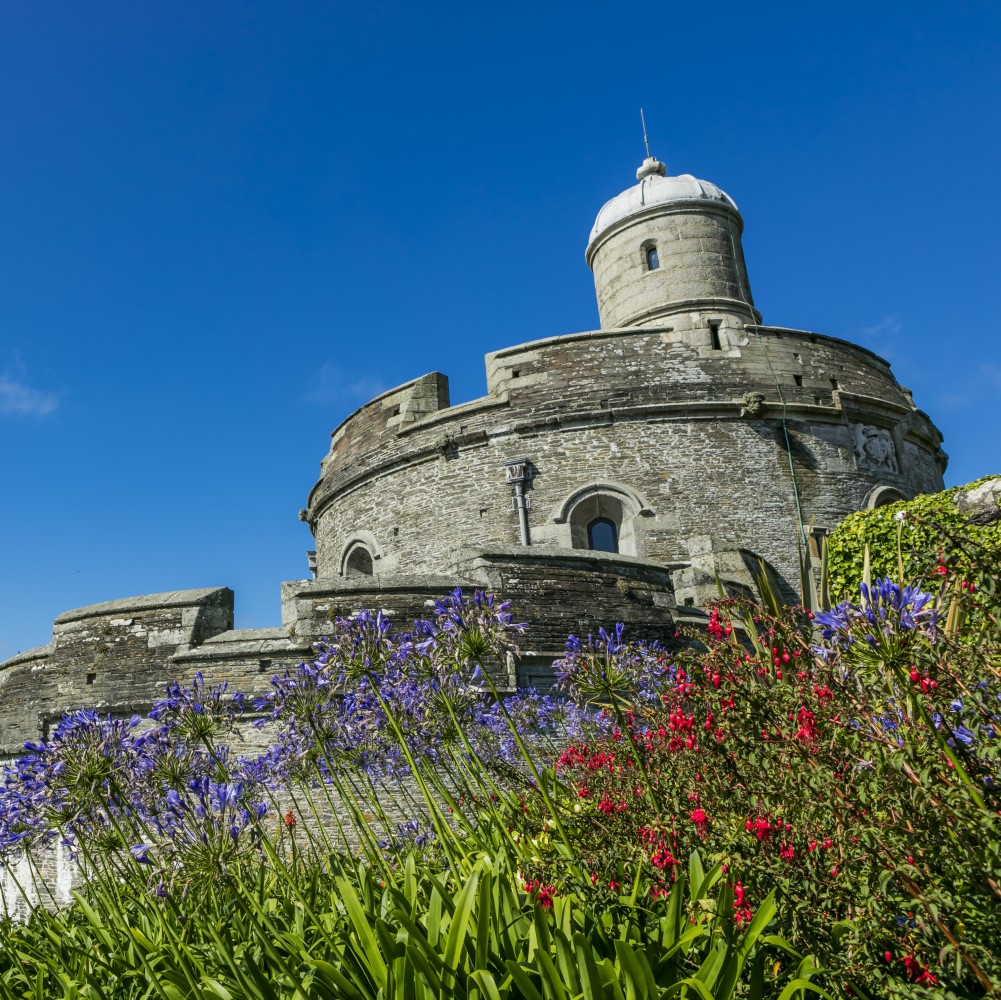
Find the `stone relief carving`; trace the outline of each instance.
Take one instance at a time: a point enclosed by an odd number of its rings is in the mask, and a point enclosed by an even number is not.
[[[742,404],[740,412],[740,417],[755,418],[761,416],[765,408],[765,397],[763,393],[759,392],[749,391],[744,394],[741,401]]]
[[[866,468],[894,473],[899,472],[893,436],[889,430],[869,425],[856,424],[851,426],[855,456],[859,465]]]

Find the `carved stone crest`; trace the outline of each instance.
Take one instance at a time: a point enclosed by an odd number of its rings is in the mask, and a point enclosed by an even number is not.
[[[870,469],[895,473],[899,471],[894,441],[890,430],[869,425],[856,424],[852,426],[852,434],[855,457],[859,466]]]

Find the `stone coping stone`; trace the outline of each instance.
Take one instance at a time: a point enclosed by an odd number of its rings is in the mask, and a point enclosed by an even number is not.
[[[593,569],[596,564],[606,564],[610,572],[616,572],[619,568],[638,569],[658,573],[667,573],[688,567],[691,563],[683,561],[669,563],[649,560],[642,557],[583,549],[574,549],[551,545],[525,546],[459,546],[452,547],[448,552],[448,557],[458,569],[479,560],[495,563],[505,562],[524,565],[535,564],[565,567],[569,568],[584,563]]]
[[[18,653],[4,661],[0,662],[0,669],[5,669],[26,664],[33,662],[43,661],[52,654],[53,648],[51,644],[41,646],[35,647],[25,651]]]
[[[322,596],[326,594],[341,594],[425,590],[435,591],[443,596],[457,587],[466,588],[478,586],[475,582],[463,577],[428,574],[385,573],[353,577],[322,577],[312,580],[286,582],[282,586],[283,591],[290,591],[296,595]]]
[[[183,663],[199,661],[234,660],[242,657],[257,658],[261,656],[275,657],[300,656],[312,652],[312,641],[292,638],[284,628],[269,628],[229,630],[209,638],[199,647],[180,651],[171,658],[173,663]]]
[[[94,604],[62,613],[55,620],[56,625],[64,624],[88,618],[131,612],[140,612],[175,607],[185,607],[200,606],[215,603],[218,598],[233,603],[233,590],[225,587],[214,587],[135,596]]]
[[[290,636],[284,628],[276,626],[270,627],[239,629],[233,629],[222,632],[206,639],[201,645],[255,641],[290,641]]]
[[[489,352],[486,361],[513,356],[528,350],[534,350],[547,345],[557,345],[575,341],[634,335],[645,335],[673,331],[673,327],[668,324],[642,326],[618,327],[568,333],[541,338]],[[842,338],[812,331],[759,324],[745,324],[745,329],[771,335],[786,336],[796,339],[807,339],[827,342],[872,358],[889,369],[889,363],[874,351]]]

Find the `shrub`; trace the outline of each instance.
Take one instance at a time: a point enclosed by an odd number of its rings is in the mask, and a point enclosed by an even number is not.
[[[1001,520],[978,519],[969,509],[961,511],[956,501],[1000,477],[988,476],[967,485],[851,514],[831,533],[827,546],[829,564],[828,575],[830,592],[837,601],[853,596],[864,574],[865,552],[869,552],[872,575],[902,582],[923,579],[940,565],[956,564],[955,569],[996,560],[1001,549]],[[952,542],[962,538],[962,544],[971,550],[965,554]]]

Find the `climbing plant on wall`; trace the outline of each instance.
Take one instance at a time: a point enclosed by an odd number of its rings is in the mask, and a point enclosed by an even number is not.
[[[1001,520],[987,518],[988,508],[981,505],[975,511],[964,504],[962,509],[957,500],[968,496],[1000,476],[988,476],[972,483],[935,494],[928,494],[852,514],[837,527],[828,539],[830,595],[835,601],[857,596],[858,583],[863,577],[865,554],[868,547],[872,577],[898,578],[902,567],[904,577],[909,581],[938,574],[945,576],[963,571],[964,553],[949,541],[962,529],[962,537],[1001,554]]]

